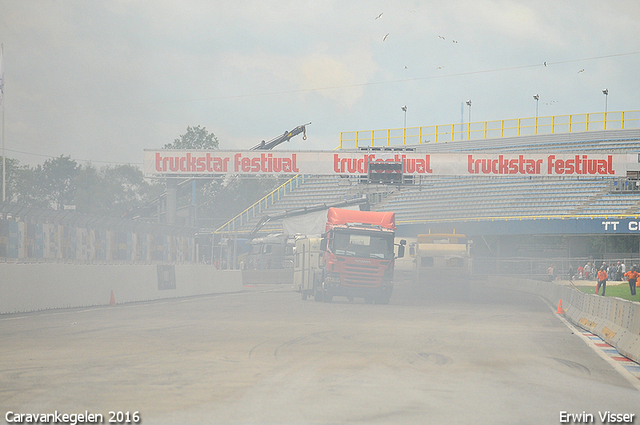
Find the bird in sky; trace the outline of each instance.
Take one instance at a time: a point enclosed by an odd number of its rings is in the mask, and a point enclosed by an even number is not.
[[[383,41],[385,41],[389,35],[389,33],[388,33],[383,37]]]
[[[440,35],[438,35],[438,38],[445,40],[445,37]]]
[[[547,67],[547,63],[545,60],[544,65],[546,67]]]
[[[452,40],[452,42],[457,44],[459,42],[456,40]]]
[[[584,72],[585,70],[586,69],[582,69],[578,71],[578,74]]]
[[[382,13],[380,13],[375,19],[377,20],[378,19],[384,14]]]
[[[441,66],[439,66],[435,69],[442,69],[445,67]]]

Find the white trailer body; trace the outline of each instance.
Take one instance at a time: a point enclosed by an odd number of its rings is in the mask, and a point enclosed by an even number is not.
[[[303,299],[313,295],[314,287],[314,277],[320,270],[321,258],[322,252],[320,248],[321,238],[310,237],[303,237],[297,239],[295,243],[294,264],[293,280],[295,290],[301,293]]]

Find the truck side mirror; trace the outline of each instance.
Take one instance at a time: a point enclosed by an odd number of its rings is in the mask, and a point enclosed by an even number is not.
[[[404,257],[405,253],[405,246],[404,244],[400,244],[398,248],[398,254],[397,258],[401,258]]]
[[[327,238],[325,237],[326,238],[322,238],[320,244],[320,250],[322,251],[326,251],[327,249]]]

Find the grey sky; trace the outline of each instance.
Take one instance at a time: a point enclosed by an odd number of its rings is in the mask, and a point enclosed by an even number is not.
[[[640,110],[640,3],[636,0],[606,1],[527,1],[493,0],[411,1],[165,0],[133,1],[0,0],[0,42],[4,44],[5,88],[5,138],[8,156],[30,165],[44,162],[47,156],[69,155],[79,161],[141,163],[143,148],[159,148],[185,132],[187,126],[203,126],[218,136],[222,149],[245,149],[309,121],[307,141],[298,136],[280,149],[334,149],[342,131],[402,127],[404,116],[400,106],[407,105],[407,126],[460,123],[463,101],[472,98],[472,121],[535,116],[534,94],[540,94],[540,116],[604,111],[603,88],[609,88],[608,111]]]

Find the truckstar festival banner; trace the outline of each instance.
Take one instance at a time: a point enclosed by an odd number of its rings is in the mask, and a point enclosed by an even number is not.
[[[367,175],[370,162],[401,162],[404,175],[463,176],[596,176],[621,177],[626,176],[628,161],[638,161],[637,155],[580,153],[570,154],[490,154],[466,153],[455,154],[443,153],[429,154],[414,152],[391,153],[381,152],[309,151],[305,152],[279,151],[144,150],[144,172],[147,177],[180,176],[202,176],[226,174],[256,175],[263,174],[285,175],[292,174],[337,175]]]

